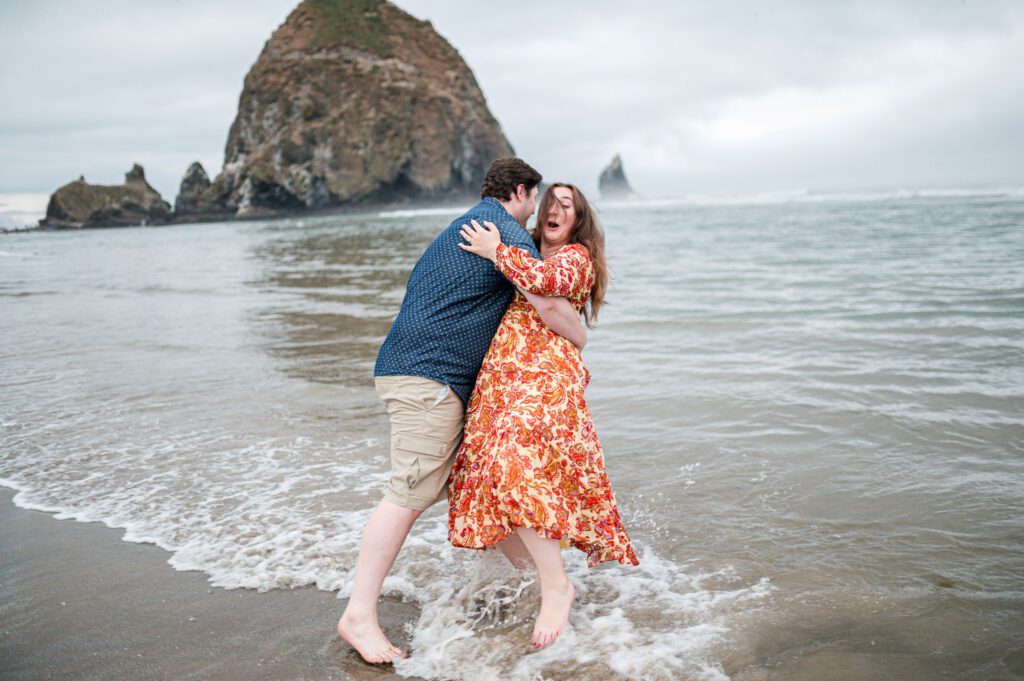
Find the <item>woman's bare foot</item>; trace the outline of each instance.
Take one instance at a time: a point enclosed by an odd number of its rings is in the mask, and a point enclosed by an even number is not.
[[[366,662],[373,664],[391,664],[394,658],[405,658],[404,652],[389,641],[380,628],[374,617],[355,617],[347,609],[339,620],[337,628],[339,636],[350,644]]]
[[[571,606],[575,597],[575,590],[570,580],[566,579],[564,587],[542,592],[542,600],[541,609],[534,626],[532,647],[542,648],[553,643],[564,628],[568,621]]]

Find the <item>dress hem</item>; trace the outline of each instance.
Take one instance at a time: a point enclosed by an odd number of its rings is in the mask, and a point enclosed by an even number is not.
[[[581,551],[587,555],[588,567],[592,568],[604,562],[615,561],[623,565],[639,565],[639,561],[636,557],[632,547],[627,546],[625,549],[616,551],[600,548],[593,550],[589,550],[585,547],[590,545],[583,543],[571,536],[564,536],[566,533],[541,526],[532,525],[524,523],[512,523],[513,527],[523,527],[532,529],[544,538],[570,542],[571,547]],[[504,533],[492,542],[479,545],[472,545],[465,543],[461,543],[449,531],[449,541],[454,547],[476,550],[486,550],[507,539],[514,533],[514,529]]]

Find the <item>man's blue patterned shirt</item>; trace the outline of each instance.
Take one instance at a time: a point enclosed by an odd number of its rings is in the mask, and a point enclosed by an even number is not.
[[[510,213],[494,198],[486,197],[466,213],[455,220],[430,244],[412,271],[401,309],[379,351],[374,371],[375,376],[401,375],[426,377],[451,387],[467,405],[485,354],[516,289],[489,261],[459,248],[461,226],[475,219],[481,223],[486,219],[497,226],[504,244],[523,248],[536,257],[540,256],[531,238]]]

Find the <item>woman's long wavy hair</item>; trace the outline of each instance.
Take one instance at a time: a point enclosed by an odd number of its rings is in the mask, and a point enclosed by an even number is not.
[[[588,327],[592,328],[598,317],[599,311],[604,304],[609,275],[605,254],[605,236],[596,212],[578,187],[567,183],[552,183],[545,191],[540,201],[537,213],[537,221],[532,236],[540,249],[542,234],[553,204],[560,211],[564,211],[553,190],[560,187],[570,189],[576,213],[576,221],[569,238],[569,243],[579,243],[587,247],[594,270],[595,277],[588,301],[583,310],[583,315]]]

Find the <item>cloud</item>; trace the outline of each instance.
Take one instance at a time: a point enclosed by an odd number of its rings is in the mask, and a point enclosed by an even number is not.
[[[549,178],[574,181],[593,192],[600,169],[620,151],[633,184],[647,196],[739,192],[806,187],[853,188],[905,185],[995,183],[1024,185],[1024,140],[1016,122],[1024,118],[1024,82],[1015,71],[1024,60],[1024,11],[1019,3],[747,2],[589,2],[489,4],[465,1],[398,0],[400,7],[431,22],[465,57],[514,147]],[[184,169],[196,158],[216,173],[244,75],[267,38],[292,9],[293,1],[134,3],[109,0],[104,3],[11,3],[0,6],[0,59],[7,65],[0,76],[0,191],[48,191],[84,172],[93,181],[118,182],[134,160],[144,164],[151,181],[172,201]]]
[[[133,162],[143,163],[150,181],[172,202],[185,168],[197,158],[215,173],[219,169],[229,126],[233,119],[244,76],[268,37],[290,12],[293,2],[219,2],[134,3],[109,1],[92,3],[6,3],[0,6],[0,59],[6,65],[0,75],[0,191],[50,191],[83,173],[93,182],[120,183]]]
[[[733,192],[817,185],[860,187],[892,184],[1022,182],[1020,134],[999,124],[1011,112],[1024,114],[1024,85],[1011,72],[1021,61],[1022,16],[1015,4],[841,3],[567,3],[533,8],[530,29],[500,45],[476,39],[469,3],[445,3],[444,9],[409,0],[401,4],[421,16],[431,14],[435,25],[458,46],[474,68],[496,112],[520,152],[551,177],[571,179],[593,189],[598,170],[619,150],[635,186],[651,195],[702,192]],[[980,144],[976,154],[956,152],[956,171],[938,172],[963,137],[973,137]],[[494,23],[514,27],[514,10],[494,16]],[[984,131],[991,126],[1006,134],[997,139]]]

